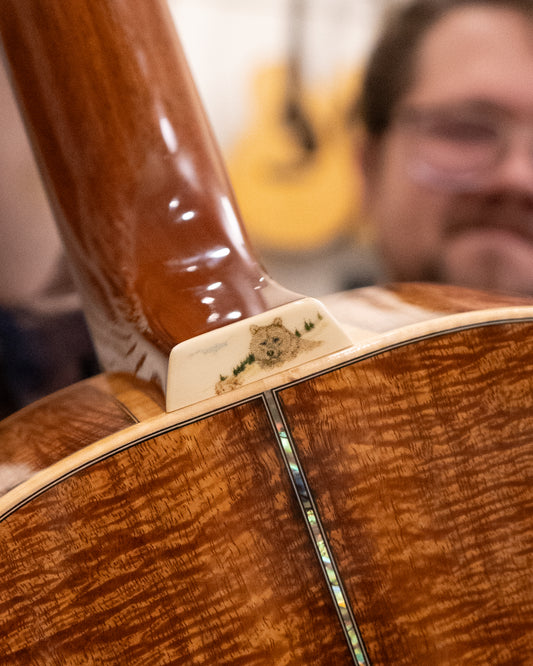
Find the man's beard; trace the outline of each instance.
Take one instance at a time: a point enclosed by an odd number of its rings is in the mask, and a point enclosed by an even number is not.
[[[492,290],[498,290],[533,295],[533,197],[503,194],[499,195],[463,197],[455,201],[450,214],[444,225],[441,250],[433,260],[426,263],[423,272],[423,279],[433,281]]]

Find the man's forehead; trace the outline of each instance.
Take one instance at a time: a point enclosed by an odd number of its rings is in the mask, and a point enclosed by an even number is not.
[[[492,101],[503,106],[516,104],[524,110],[533,109],[533,20],[515,10],[487,5],[473,5],[452,10],[432,27],[421,41],[414,64],[413,81],[403,102],[436,104],[455,100],[459,102],[469,97]]]

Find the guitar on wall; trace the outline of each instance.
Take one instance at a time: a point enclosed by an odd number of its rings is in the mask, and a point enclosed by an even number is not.
[[[373,287],[331,297],[322,303],[285,290],[264,273],[251,248],[164,1],[92,0],[3,0],[0,31],[13,82],[85,305],[88,320],[105,372],[25,408],[0,424],[0,653],[5,663],[266,664],[525,664],[533,662],[532,518],[533,388],[533,305],[530,300],[433,285]]]
[[[353,236],[357,225],[360,185],[355,166],[353,135],[355,131],[348,118],[357,86],[354,71],[338,72],[326,85],[314,86],[304,80],[304,29],[306,25],[308,0],[288,0],[289,49],[285,64],[267,64],[257,69],[252,86],[252,118],[233,147],[227,151],[227,164],[233,187],[249,233],[258,246],[270,251],[287,252],[316,251],[344,236]]]

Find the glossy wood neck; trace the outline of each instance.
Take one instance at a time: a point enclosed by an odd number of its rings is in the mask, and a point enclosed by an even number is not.
[[[174,344],[293,300],[298,296],[277,285],[264,271],[250,247],[221,158],[202,107],[164,0],[145,0],[139,3],[128,0],[46,0],[3,0],[0,24],[7,64],[84,302],[86,313],[102,363],[107,370],[128,370],[146,378],[161,374],[158,369]]]

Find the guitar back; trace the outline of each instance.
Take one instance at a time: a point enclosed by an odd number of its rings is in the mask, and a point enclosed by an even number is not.
[[[229,663],[526,664],[533,658],[532,628],[533,592],[529,581],[532,553],[530,460],[533,453],[533,314],[514,320],[508,307],[508,318],[472,324],[470,314],[404,327],[376,337],[373,343],[309,365],[296,378],[294,371],[207,404],[165,415],[148,388],[119,378],[99,378],[70,389],[72,394],[50,399],[47,407],[73,405],[89,390],[99,395],[113,433],[43,466],[0,500],[1,599],[2,653],[17,663],[46,659],[72,663],[134,659],[136,663]],[[5,422],[3,440],[27,421],[22,414]],[[146,417],[134,424],[135,412]]]

